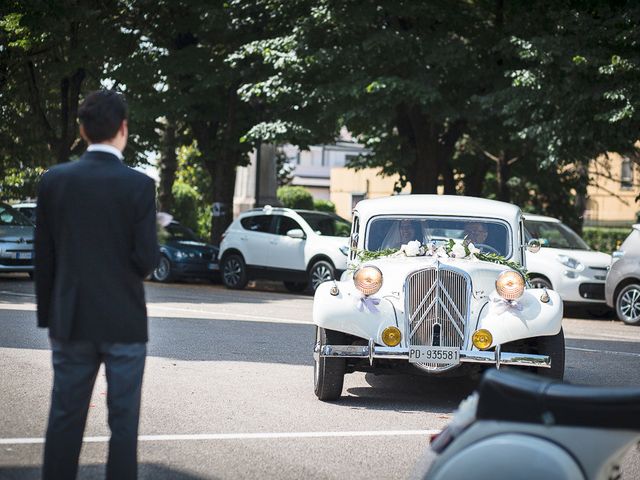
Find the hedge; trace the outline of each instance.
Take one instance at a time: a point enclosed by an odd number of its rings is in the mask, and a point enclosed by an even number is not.
[[[327,200],[319,199],[318,200],[314,200],[314,209],[318,211],[326,212],[331,213],[335,213],[335,204],[332,202]]]
[[[299,186],[284,186],[278,188],[276,194],[278,199],[284,207],[296,209],[314,210],[314,201],[311,193],[304,188]]]
[[[583,230],[582,237],[589,246],[595,250],[607,253],[611,253],[616,250],[629,234],[631,232],[631,228],[616,228],[594,227],[584,227]]]

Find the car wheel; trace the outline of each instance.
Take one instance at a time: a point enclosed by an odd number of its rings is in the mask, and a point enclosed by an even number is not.
[[[346,359],[342,358],[332,358],[320,357],[318,353],[315,358],[314,367],[314,391],[319,400],[325,401],[333,401],[339,399],[342,392],[345,372],[346,368]],[[339,345],[345,343],[345,337],[342,333],[318,327],[316,329],[316,343],[323,345],[328,344]]]
[[[615,305],[618,318],[626,324],[631,325],[640,325],[640,284],[631,284],[624,287],[616,297]]]
[[[530,279],[530,283],[533,288],[545,288],[549,290],[552,290],[552,286],[550,282],[546,279],[541,277],[533,277]]]
[[[225,286],[231,289],[244,289],[248,282],[248,278],[245,263],[241,255],[236,254],[231,254],[223,258],[221,265],[221,271],[222,281]]]
[[[324,260],[320,260],[315,262],[309,270],[309,285],[311,286],[313,293],[317,289],[320,284],[334,279],[334,269],[333,265],[329,262]]]
[[[538,368],[536,373],[541,376],[558,380],[562,380],[564,376],[565,364],[565,342],[563,330],[561,329],[559,333],[555,335],[538,337],[536,340],[537,346],[537,354],[549,355],[551,359],[551,368]]]
[[[306,290],[308,286],[308,282],[284,282],[284,285],[287,290],[294,293],[298,293],[302,292]]]
[[[152,275],[153,280],[160,282],[170,282],[173,278],[170,260],[166,256],[162,255],[156,268],[153,272]]]

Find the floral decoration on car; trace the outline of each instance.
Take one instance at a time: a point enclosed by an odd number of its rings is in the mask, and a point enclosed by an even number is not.
[[[517,262],[508,260],[503,256],[493,253],[484,253],[465,238],[462,240],[449,239],[439,244],[432,242],[426,244],[422,244],[417,240],[408,242],[399,248],[388,248],[376,251],[363,250],[359,250],[355,253],[360,262],[364,262],[386,257],[397,257],[404,256],[408,257],[429,256],[441,258],[453,258],[485,261],[507,266],[521,274],[525,280],[528,280],[528,274],[526,269],[522,265]]]

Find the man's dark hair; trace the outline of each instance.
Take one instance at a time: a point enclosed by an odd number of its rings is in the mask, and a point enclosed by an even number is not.
[[[125,98],[122,94],[111,90],[98,90],[90,93],[85,99],[78,111],[79,122],[83,126],[85,134],[91,143],[99,143],[113,138],[117,133],[122,121],[127,118],[128,110]]]

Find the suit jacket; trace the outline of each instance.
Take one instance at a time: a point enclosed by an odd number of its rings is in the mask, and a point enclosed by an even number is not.
[[[49,329],[50,337],[61,340],[88,340],[98,342],[144,342],[148,341],[147,320],[143,280],[156,266],[159,258],[156,228],[155,183],[151,178],[126,166],[113,154],[94,151],[85,153],[80,160],[53,167],[44,174],[39,184],[35,236],[35,276],[38,311],[38,326]]]

